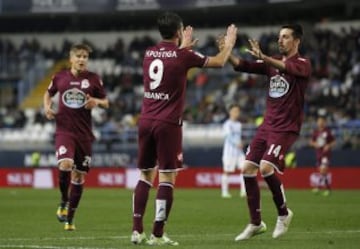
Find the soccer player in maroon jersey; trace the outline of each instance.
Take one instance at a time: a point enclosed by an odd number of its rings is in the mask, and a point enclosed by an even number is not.
[[[184,29],[182,19],[175,13],[167,12],[159,16],[157,21],[159,31],[163,40],[156,45],[146,50],[143,61],[143,72],[144,94],[141,115],[138,128],[139,139],[138,166],[141,171],[141,176],[134,191],[133,200],[133,232],[131,236],[131,241],[136,244],[146,243],[152,245],[178,245],[178,243],[168,238],[164,233],[164,226],[169,216],[173,200],[173,190],[178,169],[182,164],[182,118],[185,99],[186,81],[188,69],[195,67],[223,67],[230,55],[236,40],[237,28],[233,25],[228,26],[224,42],[224,46],[216,56],[205,56],[191,50],[190,48],[195,42],[192,37],[193,29],[189,26]],[[157,172],[159,172],[159,182],[156,199],[156,213],[151,236],[148,241],[145,235],[143,227],[143,219],[150,189]]]
[[[246,61],[231,54],[229,61],[236,71],[267,75],[268,79],[268,91],[266,103],[266,109],[263,124],[258,127],[256,134],[246,152],[246,158],[243,168],[243,172],[247,195],[247,201],[251,219],[247,227],[234,239],[237,241],[248,239],[255,235],[265,232],[267,228],[261,217],[260,192],[256,177],[259,171],[269,187],[272,193],[274,202],[276,206],[278,214],[277,222],[272,237],[277,238],[287,232],[290,223],[293,216],[293,212],[287,208],[283,185],[275,171],[282,174],[284,169],[284,158],[287,151],[296,140],[298,138],[303,118],[304,95],[311,73],[311,66],[309,60],[300,56],[298,51],[303,33],[301,25],[294,25],[286,25],[281,28],[279,33],[278,40],[279,56],[269,56],[264,54],[261,50],[258,42],[254,40],[250,39],[250,49],[247,50],[258,60],[254,61]],[[222,47],[223,40],[219,39],[219,47]]]
[[[102,81],[98,75],[87,70],[88,59],[91,48],[84,44],[79,44],[71,47],[70,52],[70,60],[71,68],[60,72],[54,75],[48,89],[44,95],[44,108],[45,114],[48,119],[55,119],[56,123],[55,144],[59,170],[59,186],[61,194],[61,201],[57,211],[57,217],[60,222],[65,222],[65,230],[70,231],[76,229],[73,221],[74,215],[82,194],[86,174],[89,170],[92,152],[91,149],[94,138],[92,131],[92,126],[91,109],[97,106],[105,108],[109,108],[109,103],[105,93]],[[54,111],[52,97],[59,92],[59,106],[57,111]]]
[[[328,171],[328,167],[330,162],[331,152],[332,148],[335,146],[336,142],[334,137],[329,127],[327,127],[326,120],[324,116],[319,116],[317,120],[317,128],[313,132],[312,137],[309,143],[311,147],[313,147],[316,151],[316,165],[320,174],[320,178],[317,186],[313,190],[314,194],[319,192],[319,188],[325,185],[325,190],[323,193],[324,196],[329,196],[331,188],[329,180]]]

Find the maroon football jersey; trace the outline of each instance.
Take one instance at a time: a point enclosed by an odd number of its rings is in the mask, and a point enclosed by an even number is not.
[[[141,118],[159,120],[180,125],[182,124],[182,117],[185,99],[186,83],[187,71],[193,67],[201,67],[205,65],[207,61],[207,57],[187,49],[180,49],[173,43],[163,41],[156,45],[147,49],[144,56],[143,65],[143,73],[144,95],[141,114]]]
[[[250,73],[263,74],[267,75],[269,80],[266,104],[266,110],[263,123],[260,128],[268,131],[281,132],[294,132],[299,133],[303,119],[304,97],[305,91],[308,84],[311,73],[311,66],[309,60],[299,56],[299,54],[297,54],[292,57],[287,59],[285,62],[286,69],[281,71],[259,60],[255,62],[245,61],[237,67],[235,67],[235,70]],[[273,57],[277,59],[282,59],[278,57]]]
[[[312,141],[313,141],[317,144],[318,148],[317,147],[316,152],[317,164],[320,165],[323,158],[326,158],[326,160],[330,160],[331,151],[329,150],[325,151],[324,148],[325,145],[332,143],[335,139],[331,131],[328,127],[324,127],[326,128],[322,129],[323,130],[315,129],[312,135]]]
[[[103,87],[103,84],[100,78],[97,74],[87,71],[81,73],[77,77],[72,74],[70,70],[64,70],[54,75],[52,80],[48,88],[49,95],[53,96],[59,91],[59,105],[57,113],[55,116],[56,124],[56,134],[65,134],[75,136],[80,139],[90,140],[94,139],[92,131],[92,127],[91,110],[85,109],[86,95],[88,94],[93,97],[102,99],[106,97],[105,91]]]

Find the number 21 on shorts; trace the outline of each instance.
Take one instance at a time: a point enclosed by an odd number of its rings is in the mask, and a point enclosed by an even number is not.
[[[276,159],[279,155],[281,151],[281,145],[279,145],[271,144],[267,154],[269,155],[273,154]]]

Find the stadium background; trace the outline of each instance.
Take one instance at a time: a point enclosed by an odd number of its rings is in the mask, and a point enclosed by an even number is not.
[[[195,50],[208,54],[213,54],[217,51],[213,40],[228,24],[234,22],[240,29],[235,52],[247,57],[244,51],[249,36],[259,39],[264,52],[271,54],[276,52],[276,36],[280,25],[290,22],[299,22],[306,28],[302,52],[312,60],[313,76],[306,95],[306,117],[300,138],[294,147],[296,169],[289,169],[285,181],[286,186],[297,188],[310,187],[311,174],[315,160],[314,153],[307,144],[317,114],[326,114],[338,141],[332,159],[334,188],[360,188],[353,177],[359,173],[360,125],[360,3],[356,1],[260,0],[196,0],[176,1],[154,0],[26,0],[20,1],[0,0],[0,186],[22,186],[51,187],[56,185],[56,162],[52,144],[53,140],[54,124],[45,120],[41,107],[42,97],[53,73],[65,66],[69,47],[74,42],[86,41],[94,48],[89,68],[102,76],[111,101],[110,111],[94,110],[94,131],[97,137],[93,159],[94,169],[87,184],[91,186],[116,187],[132,186],[136,173],[136,125],[142,97],[141,60],[144,49],[159,40],[155,24],[156,16],[165,9],[174,10],[182,16],[185,25],[190,24],[195,28],[195,35],[201,40]],[[189,168],[179,179],[179,185],[186,187],[217,187],[220,181],[222,136],[221,123],[226,117],[226,106],[234,101],[242,106],[242,120],[244,124],[244,139],[247,144],[253,135],[264,108],[266,90],[263,77],[234,73],[230,66],[222,70],[192,70],[189,75],[184,131],[184,150],[185,162]]]

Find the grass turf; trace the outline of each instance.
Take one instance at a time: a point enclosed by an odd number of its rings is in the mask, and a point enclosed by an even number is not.
[[[288,202],[295,215],[288,233],[277,240],[271,238],[272,231],[276,220],[276,213],[269,190],[262,189],[262,200],[263,220],[268,224],[268,231],[247,241],[239,242],[234,241],[235,236],[245,227],[248,221],[248,213],[245,200],[240,198],[233,189],[233,199],[221,199],[219,190],[179,189],[175,191],[175,200],[172,211],[166,230],[170,237],[180,243],[179,248],[209,249],[214,248],[273,249],[360,249],[360,191],[334,191],[330,197],[316,196],[309,191],[287,190],[287,196]],[[56,220],[55,213],[60,193],[56,190],[12,189],[0,189],[0,248],[76,249],[115,248],[146,248],[150,246],[135,246],[130,243],[129,238],[131,231],[131,205],[132,191],[123,189],[85,189],[83,197],[75,219],[77,230],[72,232],[63,230],[63,225]],[[154,215],[153,202],[155,190],[152,190],[145,220],[145,232],[149,235],[152,227],[151,222]]]

